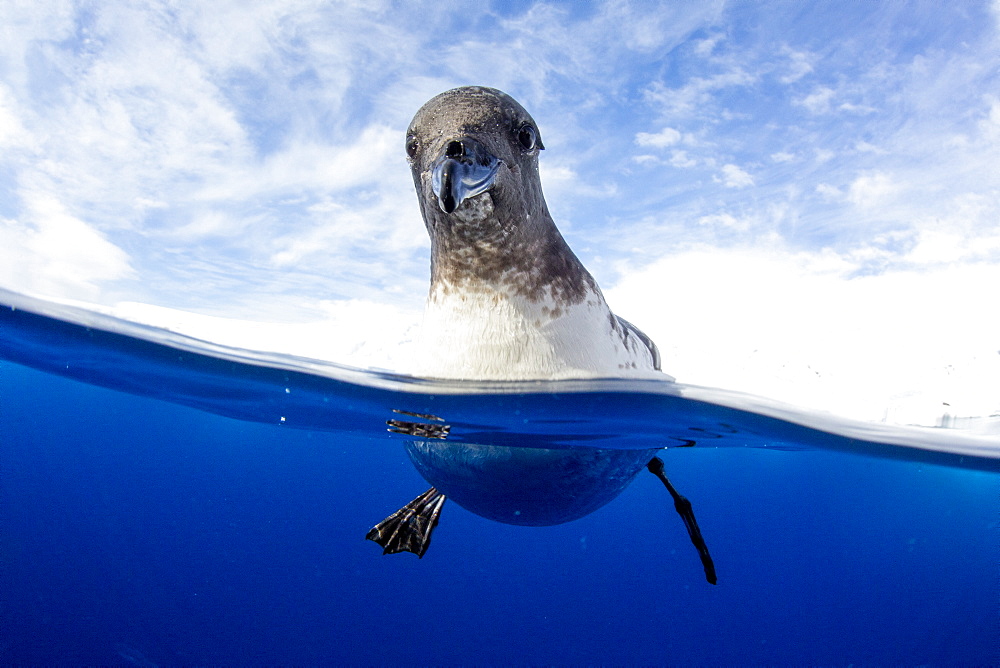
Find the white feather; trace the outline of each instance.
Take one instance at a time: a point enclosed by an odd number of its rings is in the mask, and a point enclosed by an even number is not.
[[[615,377],[664,377],[654,366],[652,353],[634,336],[622,336],[622,327],[613,325],[613,316],[601,294],[593,292],[581,303],[568,306],[548,300],[538,302],[496,291],[453,290],[436,290],[428,297],[418,349],[421,353],[415,373],[428,377],[492,380],[513,380]]]

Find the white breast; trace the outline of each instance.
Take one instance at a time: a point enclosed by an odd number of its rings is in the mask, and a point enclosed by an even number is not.
[[[533,302],[517,296],[494,292],[473,292],[453,290],[430,295],[425,312],[419,349],[421,353],[413,372],[421,376],[456,379],[509,380],[655,376],[661,378],[665,376],[654,369],[653,355],[635,336],[625,336],[600,293],[591,293],[583,302],[568,306],[551,301]]]

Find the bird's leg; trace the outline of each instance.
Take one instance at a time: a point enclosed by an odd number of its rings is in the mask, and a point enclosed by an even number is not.
[[[368,532],[366,538],[375,542],[384,548],[383,554],[391,554],[407,551],[411,552],[422,558],[429,545],[432,532],[437,525],[440,513],[446,499],[445,495],[432,487],[409,503],[379,523]]]
[[[717,584],[717,579],[714,564],[696,521],[690,501],[676,491],[664,473],[664,464],[660,458],[654,457],[647,465],[648,470],[661,480],[674,500],[675,509],[683,520],[692,542],[698,551],[704,570],[707,581],[712,584]]]

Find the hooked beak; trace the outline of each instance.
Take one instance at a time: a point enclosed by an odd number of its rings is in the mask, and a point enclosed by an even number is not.
[[[470,138],[450,140],[446,146],[444,154],[435,160],[431,167],[431,184],[442,211],[449,214],[455,211],[465,200],[487,191],[493,184],[502,160],[492,155],[480,142]]]

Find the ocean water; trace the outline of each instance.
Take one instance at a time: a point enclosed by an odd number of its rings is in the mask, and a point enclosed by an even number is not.
[[[581,664],[986,665],[1000,662],[1000,439],[941,429],[908,429],[856,423],[723,391],[658,382],[440,383],[369,373],[301,359],[236,350],[5,293],[0,314],[0,663],[64,665]],[[428,488],[405,451],[413,436],[388,431],[387,420],[449,426],[440,443],[580,451],[658,449],[674,487],[690,500],[718,572],[718,585],[710,585],[668,493],[654,476],[642,470],[615,500],[582,518],[553,526],[519,526],[487,520],[449,500],[426,555],[388,554],[364,536],[373,525]]]

